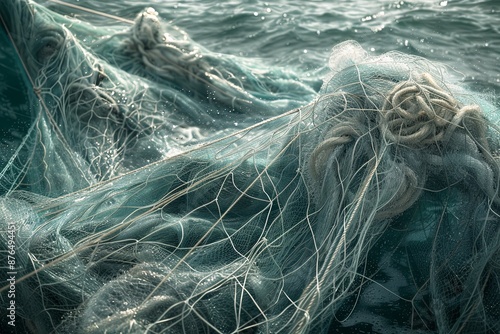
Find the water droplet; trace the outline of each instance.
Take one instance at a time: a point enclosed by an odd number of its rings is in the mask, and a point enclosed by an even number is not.
[[[441,6],[443,6],[441,7],[447,6],[448,2],[449,1],[442,1],[438,4]]]
[[[253,15],[257,17],[259,15],[258,12],[254,12]]]

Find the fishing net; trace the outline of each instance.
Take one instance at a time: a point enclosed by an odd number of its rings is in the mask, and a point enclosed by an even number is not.
[[[500,331],[500,283],[499,181],[497,109],[481,97],[454,85],[446,69],[421,58],[394,52],[372,57],[352,40],[335,46],[329,62],[330,72],[317,94],[315,86],[277,69],[274,76],[258,75],[234,57],[211,54],[186,38],[166,36],[157,13],[150,8],[139,14],[132,26],[102,39],[99,48],[76,40],[72,32],[91,31],[82,23],[67,24],[68,20],[30,1],[5,1],[0,4],[0,14],[34,88],[29,94],[31,123],[5,165],[0,178],[3,194],[0,200],[1,254],[9,254],[9,226],[15,226],[16,297],[16,330],[37,333],[285,333],[494,333]],[[8,285],[2,287],[2,308],[9,306]],[[13,329],[3,321],[2,332]],[[249,80],[242,83],[242,72]]]

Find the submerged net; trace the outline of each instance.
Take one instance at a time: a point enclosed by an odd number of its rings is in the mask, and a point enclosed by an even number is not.
[[[118,31],[91,48],[73,37],[72,29],[80,34],[90,28],[60,16],[36,4],[23,1],[5,1],[0,4],[0,14],[33,84],[31,122],[22,139],[8,139],[16,148],[0,173],[3,195],[0,200],[1,254],[9,254],[8,226],[15,225],[16,297],[17,330],[38,333],[339,333],[363,332],[396,333],[494,333],[500,331],[500,266],[498,129],[495,106],[451,83],[446,69],[421,58],[395,53],[371,57],[354,41],[334,46],[329,64],[331,71],[320,90],[283,71],[268,75],[243,65],[236,58],[211,54],[182,35],[167,35],[157,13],[150,8],[139,14],[131,28]],[[8,306],[8,285],[2,288],[2,309]],[[13,329],[2,321],[2,332]]]

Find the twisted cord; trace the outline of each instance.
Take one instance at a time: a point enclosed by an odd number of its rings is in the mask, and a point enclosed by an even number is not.
[[[139,52],[143,64],[152,70],[158,76],[166,80],[179,83],[178,77],[185,78],[189,83],[211,88],[217,99],[231,105],[237,102],[243,103],[248,106],[252,102],[246,99],[248,94],[241,86],[227,80],[221,72],[205,61],[197,48],[194,48],[190,45],[181,41],[171,41],[167,34],[162,34],[160,21],[157,13],[153,8],[149,8],[137,17],[132,28],[132,37],[129,43],[128,48],[135,49]],[[225,71],[228,78],[235,78],[232,73]]]
[[[388,144],[400,144],[413,148],[423,148],[448,142],[458,128],[463,129],[462,134],[471,138],[476,148],[481,152],[486,164],[495,167],[496,163],[490,152],[486,138],[486,125],[478,105],[468,105],[462,106],[445,88],[441,87],[429,73],[423,73],[412,79],[401,82],[393,87],[385,99],[382,108],[372,110],[379,114],[379,123],[381,134],[386,140]],[[357,119],[341,121],[332,127],[323,140],[312,152],[309,161],[309,168],[313,181],[321,183],[325,172],[328,168],[327,162],[329,155],[342,145],[358,140],[364,131],[362,126]],[[419,189],[425,181],[425,175],[416,176],[416,171],[403,164],[399,167],[404,177],[401,184],[391,202],[385,203],[378,211],[376,217],[382,219],[401,213],[409,207],[418,197],[421,192]],[[496,193],[495,180],[490,180],[492,184],[488,185],[485,190],[491,195]],[[360,112],[366,113],[366,109],[360,108]]]
[[[383,134],[389,141],[414,147],[423,147],[448,140],[457,127],[461,126],[465,118],[473,122],[473,127],[484,133],[478,134],[479,138],[484,137],[485,130],[482,121],[480,107],[475,105],[460,106],[457,100],[444,89],[437,84],[430,74],[424,73],[416,81],[410,80],[399,83],[389,93],[380,112],[383,119],[381,126]]]
[[[328,246],[336,250],[325,258],[325,265],[319,269],[318,280],[312,281],[303,292],[303,301],[299,307],[302,311],[297,322],[297,331],[304,331],[321,300],[320,293],[326,284],[343,286],[337,298],[348,292],[355,278],[339,272],[335,267],[349,268],[348,272],[355,272],[361,262],[366,260],[366,250],[371,242],[368,235],[379,235],[387,225],[387,220],[396,216],[410,208],[420,197],[427,181],[428,168],[436,167],[441,171],[456,161],[462,161],[458,177],[473,177],[491,200],[497,201],[498,195],[495,183],[498,178],[497,166],[489,150],[486,138],[486,125],[478,105],[462,105],[427,72],[397,84],[385,95],[381,108],[369,108],[354,101],[344,104],[335,123],[312,152],[308,161],[311,177],[325,192],[320,195],[320,205],[337,207],[338,212],[345,212],[337,218],[342,224],[332,226],[342,237]],[[395,158],[388,149],[392,146],[412,153],[405,158]],[[341,187],[343,194],[353,193],[353,198],[335,196],[336,187]],[[442,146],[448,143],[448,150],[443,158],[435,153],[444,151]],[[454,141],[465,142],[471,144],[466,147],[455,147]],[[356,251],[349,251],[351,244],[356,241]],[[361,180],[355,180],[362,175],[361,168],[366,170]],[[334,277],[332,282],[327,282],[325,277]],[[342,165],[339,161],[351,162]]]

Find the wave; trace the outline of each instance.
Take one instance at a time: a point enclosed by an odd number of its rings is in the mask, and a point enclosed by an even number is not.
[[[1,249],[10,267],[3,271],[2,307],[9,310],[9,322],[2,322],[2,332],[14,329],[36,333],[236,333],[315,333],[365,331],[389,333],[416,332],[423,333],[496,332],[500,327],[498,314],[500,234],[498,230],[499,179],[497,107],[450,81],[448,69],[425,59],[396,52],[373,56],[352,40],[334,46],[323,83],[305,82],[286,69],[266,68],[233,56],[215,54],[192,41],[186,33],[162,22],[154,8],[142,11],[127,29],[101,30],[55,13],[31,1],[11,0],[0,3],[0,15],[26,73],[31,122],[20,139],[10,142],[10,157],[0,175],[3,192],[0,202]],[[91,42],[79,41],[83,31]]]

